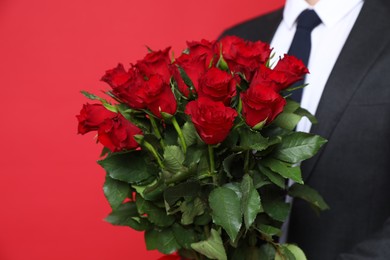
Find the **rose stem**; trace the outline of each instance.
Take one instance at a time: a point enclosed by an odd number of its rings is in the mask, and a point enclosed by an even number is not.
[[[156,121],[153,116],[149,116],[152,127],[156,136],[159,140],[162,147],[163,148],[165,148],[165,144],[163,140],[160,132],[157,125]]]
[[[186,149],[187,149],[186,143],[182,132],[179,125],[178,124],[175,117],[172,117],[172,122],[174,127],[177,132],[182,145],[183,150],[184,154],[186,153]]]
[[[209,227],[208,225],[204,225],[203,229],[204,227],[204,233],[206,237],[206,241],[210,236],[210,232]]]
[[[165,168],[164,165],[163,165],[159,155],[155,149],[149,142],[143,141],[142,144],[143,145],[151,152],[156,159],[160,167],[163,169]]]
[[[208,147],[209,156],[210,164],[210,175],[211,175],[213,179],[213,182],[216,186],[217,184],[217,182],[215,172],[215,168],[214,155],[213,146],[209,144]]]
[[[245,154],[244,169],[244,173],[247,174],[248,174],[249,170],[249,162],[250,150],[247,150]]]

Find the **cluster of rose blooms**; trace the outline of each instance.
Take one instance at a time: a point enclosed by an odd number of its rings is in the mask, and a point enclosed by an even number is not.
[[[270,66],[270,57],[272,50],[268,44],[261,42],[250,42],[234,36],[228,36],[220,40],[214,41],[187,42],[188,49],[175,59],[170,58],[170,47],[163,50],[150,52],[145,57],[134,64],[127,71],[121,63],[115,68],[107,71],[101,79],[112,87],[111,93],[119,102],[128,105],[132,110],[147,111],[163,121],[166,115],[174,116],[177,112],[179,98],[185,101],[184,113],[189,116],[202,140],[207,144],[216,144],[221,142],[225,139],[233,125],[236,117],[240,116],[249,127],[254,128],[271,123],[283,110],[286,100],[280,93],[302,78],[308,71],[301,61],[292,56],[286,55],[278,60],[275,66]],[[142,134],[142,130],[119,113],[111,111],[101,104],[85,104],[77,117],[79,122],[78,131],[82,134],[92,131],[97,131],[98,141],[113,152],[138,148],[138,144],[132,136]],[[233,98],[240,101],[231,106]],[[175,87],[181,93],[175,93]]]

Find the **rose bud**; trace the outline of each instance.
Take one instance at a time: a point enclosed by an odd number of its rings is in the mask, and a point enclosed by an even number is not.
[[[255,42],[247,41],[235,36],[228,36],[221,39],[222,47],[222,54],[229,67],[231,71],[237,72],[241,72],[245,75],[247,80],[250,81],[253,75],[253,73],[260,65],[265,63],[269,59],[271,51],[269,44],[258,41]]]
[[[90,104],[86,103],[88,104],[84,104],[80,112],[80,113],[81,114],[76,116],[78,120],[79,124],[78,125],[78,133],[81,134],[85,134],[91,131],[98,130],[99,126],[107,119],[109,119],[113,118],[117,116],[117,114],[106,109],[103,105],[99,104]]]
[[[114,89],[124,84],[130,79],[131,75],[130,73],[129,73],[125,70],[123,65],[119,63],[116,68],[111,69],[106,71],[105,75],[101,78],[101,80],[107,83]]]
[[[169,52],[171,47],[169,47],[163,50],[154,51],[147,54],[143,59],[138,61],[135,66],[141,73],[143,75],[149,78],[149,77],[156,74],[160,76],[165,82],[169,83],[171,75],[170,67],[171,61],[169,56]]]
[[[178,66],[180,66],[185,72],[193,84],[194,88],[193,92],[196,93],[198,89],[198,83],[199,79],[205,72],[208,66],[206,61],[207,55],[205,54],[200,55],[196,55],[191,53],[189,54],[184,53],[176,59],[174,64],[172,65],[173,69],[173,74],[176,81],[178,85],[179,90],[185,97],[189,97],[189,92],[190,94],[189,88],[185,83],[183,79],[180,74]]]
[[[98,130],[98,140],[101,144],[109,149],[113,152],[116,152],[124,150],[130,150],[135,149],[140,145],[134,140],[134,135],[142,134],[142,131],[136,126],[129,121],[120,114],[117,114],[117,117],[110,119],[106,119],[100,126]]]
[[[201,138],[205,143],[210,145],[217,144],[221,142],[226,138],[230,131],[233,125],[235,117],[237,116],[237,112],[233,108],[227,107],[221,102],[217,102],[205,97],[199,97],[199,99],[192,101],[188,103],[185,109],[185,113],[189,115],[194,125],[197,132]]]
[[[283,58],[279,60],[274,69],[274,71],[281,72],[285,73],[286,77],[287,77],[284,88],[291,86],[294,83],[302,79],[303,79],[304,75],[310,72],[308,70],[307,68],[302,61],[293,56],[285,54]]]
[[[236,93],[236,85],[237,83],[234,77],[230,74],[217,68],[213,67],[206,72],[200,79],[199,84],[198,97],[202,96],[207,97],[215,101],[222,101],[225,105],[229,105],[232,98]]]
[[[149,80],[145,82],[145,85],[140,92],[140,95],[145,103],[147,108],[158,118],[162,118],[162,112],[172,115],[176,114],[177,104],[174,94],[171,89],[169,84],[164,81],[159,75],[154,75],[149,78]]]
[[[140,89],[143,87],[144,81],[143,76],[133,66],[127,73],[121,63],[116,68],[106,71],[105,75],[102,77],[102,81],[106,82],[111,86],[113,90],[113,94],[122,101],[134,109],[144,109],[145,105],[143,101],[139,96]]]
[[[209,66],[213,59],[217,58],[219,54],[219,48],[215,41],[210,41],[203,39],[199,42],[200,41],[195,41],[187,42],[188,49],[190,54],[191,55],[195,57],[205,56],[207,66]],[[215,59],[214,64],[216,61]]]
[[[279,92],[285,88],[288,87],[287,82],[288,79],[286,73],[280,71],[276,71],[269,68],[264,65],[261,65],[254,75],[251,82],[250,81],[250,86],[261,85],[266,85],[272,88],[277,92]]]
[[[260,123],[268,124],[272,122],[278,114],[282,112],[284,107],[287,101],[270,87],[265,85],[255,85],[257,86],[252,86],[245,91],[241,93],[242,105],[242,114],[247,124],[248,125],[253,128]]]

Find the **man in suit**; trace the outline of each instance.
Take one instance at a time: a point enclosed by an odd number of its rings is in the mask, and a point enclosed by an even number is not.
[[[294,201],[290,220],[288,242],[298,244],[305,252],[309,260],[337,260],[390,259],[390,0],[314,0],[287,0],[284,8],[235,26],[225,31],[223,35],[235,35],[248,40],[270,42],[278,56],[287,53],[296,29],[296,21],[300,11],[307,9],[314,9],[322,21],[311,33],[312,46],[308,65],[310,73],[306,80],[310,85],[305,88],[300,104],[315,114],[320,123],[311,126],[304,122],[300,123],[298,130],[309,130],[328,139],[328,143],[315,157],[303,163],[302,168],[305,183],[319,191],[332,209],[316,215],[307,204],[298,200]]]

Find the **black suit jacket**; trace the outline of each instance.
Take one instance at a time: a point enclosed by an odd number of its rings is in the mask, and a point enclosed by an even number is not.
[[[309,260],[322,260],[341,259],[345,260],[382,259],[390,259],[390,0],[366,0],[354,26],[341,52],[328,80],[316,113],[319,123],[312,127],[312,131],[330,140],[317,155],[302,165],[303,175],[306,183],[319,191],[332,208],[318,216],[303,202],[296,200],[293,205],[289,235],[289,242],[297,243],[306,253]],[[282,9],[240,24],[226,31],[222,35],[236,35],[249,40],[259,40],[270,42],[282,18]]]

